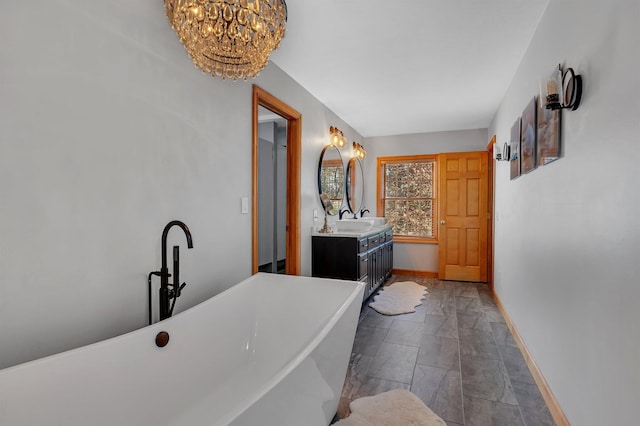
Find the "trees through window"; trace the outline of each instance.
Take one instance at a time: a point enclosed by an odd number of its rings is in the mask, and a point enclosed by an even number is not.
[[[437,155],[417,155],[415,156],[387,157],[379,157],[377,163],[378,182],[377,201],[378,215],[386,217],[393,226],[394,238],[399,241],[414,242],[437,242]]]

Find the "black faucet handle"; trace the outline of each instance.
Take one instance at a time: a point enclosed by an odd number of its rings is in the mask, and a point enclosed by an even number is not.
[[[176,297],[180,297],[181,293],[181,292],[184,288],[186,286],[186,282],[183,282],[178,288],[176,291]]]

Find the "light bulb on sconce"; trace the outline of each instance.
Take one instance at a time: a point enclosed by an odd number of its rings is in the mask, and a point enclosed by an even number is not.
[[[352,144],[353,150],[352,156],[355,158],[364,159],[366,156],[366,151],[362,145],[354,141]]]
[[[563,72],[561,65],[551,73],[548,78],[540,81],[540,90],[539,99],[540,107],[553,110],[564,109],[576,110],[579,106],[581,100],[582,90],[582,79],[580,75],[576,75],[572,68],[568,68]]]
[[[330,144],[337,147],[344,147],[346,143],[346,139],[344,136],[343,132],[338,129],[338,128],[331,126],[330,127]]]

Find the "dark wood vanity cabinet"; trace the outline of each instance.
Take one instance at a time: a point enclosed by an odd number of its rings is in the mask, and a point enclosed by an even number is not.
[[[393,234],[391,228],[386,228],[381,231],[360,236],[312,235],[312,276],[319,277],[362,281],[366,283],[364,298],[368,298],[374,291],[390,277],[393,266]]]

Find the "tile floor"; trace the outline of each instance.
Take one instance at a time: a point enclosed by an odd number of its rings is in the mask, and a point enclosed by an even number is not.
[[[365,304],[362,311],[347,375],[337,416],[344,419],[349,413],[348,405],[351,400],[398,388],[409,389],[450,425],[509,425],[554,425],[553,420],[514,340],[486,284],[454,282],[423,278],[394,276],[387,284],[397,281],[415,281],[425,286],[429,292],[424,302],[414,313],[395,316],[385,316],[377,313]]]

